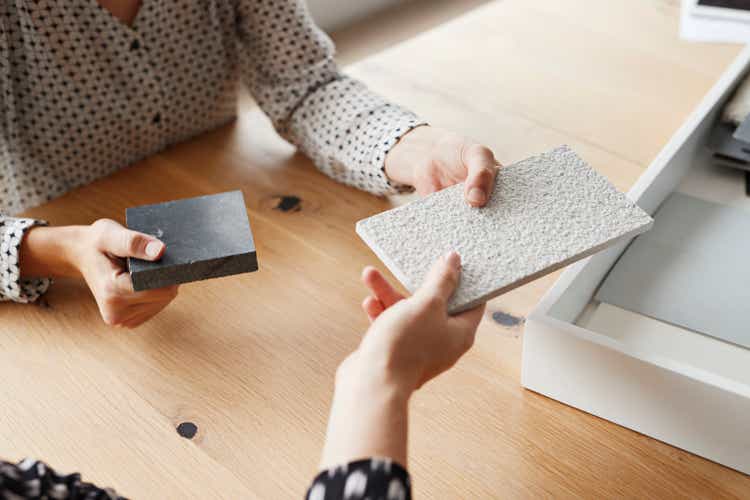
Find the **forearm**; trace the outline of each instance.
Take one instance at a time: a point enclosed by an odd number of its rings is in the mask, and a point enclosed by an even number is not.
[[[411,112],[393,104],[367,89],[365,85],[341,73],[334,60],[334,47],[330,39],[315,24],[302,0],[287,0],[274,3],[274,9],[285,10],[284,17],[297,26],[295,39],[290,39],[286,33],[274,28],[275,22],[266,22],[270,15],[248,0],[239,2],[238,36],[245,48],[244,61],[239,68],[243,79],[261,108],[270,118],[277,131],[309,157],[322,172],[340,182],[377,194],[388,194],[411,190],[409,186],[393,182],[386,175],[383,168],[385,157],[393,146],[403,135],[424,122]]]
[[[389,458],[405,467],[407,462],[408,420],[408,405],[412,390],[406,390],[390,382],[377,367],[369,366],[355,354],[342,365],[337,373],[336,384],[327,433],[321,464],[321,468],[326,469],[362,458],[375,457]]]
[[[298,107],[290,119],[283,135],[313,160],[317,168],[335,180],[378,195],[412,191],[409,183],[397,181],[385,174],[384,163],[392,148],[408,133],[425,122],[408,110],[391,103],[369,90],[361,83],[349,78],[342,77],[318,89]],[[315,123],[321,120],[328,125],[324,126]]]
[[[80,276],[79,270],[73,265],[75,242],[80,241],[84,230],[86,226],[69,226],[53,227],[42,226],[35,227],[28,231],[23,240],[20,248],[19,263],[22,277],[61,277]]]

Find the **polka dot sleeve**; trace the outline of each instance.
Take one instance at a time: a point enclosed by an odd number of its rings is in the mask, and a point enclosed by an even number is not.
[[[110,488],[101,488],[83,481],[79,473],[65,474],[60,474],[42,462],[30,459],[25,459],[20,462],[14,463],[0,461],[0,498],[21,500],[26,499],[88,500],[126,500]]]
[[[0,215],[0,301],[12,301],[24,303],[35,302],[40,296],[46,292],[52,280],[44,278],[21,279],[21,272],[19,264],[19,254],[20,246],[26,231],[35,226],[47,224],[45,222],[31,219],[13,218]]]
[[[306,495],[306,500],[360,500],[371,499],[394,500],[411,500],[411,486],[408,472],[400,465],[388,459],[373,458],[357,461],[321,472],[314,480]]]
[[[282,135],[311,158],[319,169],[336,180],[378,195],[409,191],[410,187],[392,183],[384,173],[385,156],[403,135],[415,127],[426,124],[410,111],[388,102],[368,89],[361,83],[342,74],[333,60],[334,50],[332,42],[314,23],[302,0],[246,0],[239,3],[239,36],[243,46],[242,75],[255,99]]]

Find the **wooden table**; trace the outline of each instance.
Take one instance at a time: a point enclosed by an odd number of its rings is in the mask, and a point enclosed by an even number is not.
[[[352,231],[356,220],[388,208],[390,203],[329,181],[271,131],[266,118],[244,101],[238,121],[28,212],[58,224],[87,223],[103,216],[123,220],[125,207],[239,188],[243,189],[259,252],[260,273],[186,285],[174,305],[144,327],[132,332],[104,327],[89,292],[78,282],[60,281],[48,295],[49,308],[5,304],[0,307],[0,457],[41,457],[64,471],[81,470],[86,479],[113,486],[132,498],[299,498],[314,475],[323,439],[335,367],[358,342],[368,323],[358,309],[364,290],[357,280],[362,266],[378,262]],[[417,110],[435,124],[456,129],[490,145],[506,163],[566,142],[624,190],[634,181],[738,51],[738,46],[694,45],[677,40],[678,1],[636,0],[507,0],[491,4],[456,21],[355,65],[350,71],[382,93]],[[410,467],[419,499],[562,496],[609,497],[736,497],[750,495],[750,478],[520,388],[522,320],[556,277],[552,275],[492,301],[475,347],[456,368],[421,391],[413,400]],[[178,436],[175,426],[189,420],[200,429],[192,441]],[[274,209],[283,194],[301,198],[300,210]],[[501,311],[521,321],[520,326],[503,326],[491,317]]]

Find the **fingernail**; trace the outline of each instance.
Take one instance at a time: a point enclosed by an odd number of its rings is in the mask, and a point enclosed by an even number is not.
[[[447,263],[452,267],[456,268],[460,266],[461,258],[460,260],[460,255],[456,252],[454,251],[450,251],[452,252],[447,253],[444,257]]]
[[[147,244],[145,251],[147,256],[154,258],[158,256],[162,250],[164,246],[163,242],[157,241],[152,241]]]
[[[468,200],[472,203],[477,204],[481,204],[485,202],[486,198],[485,194],[480,188],[474,187],[469,192],[468,196]]]

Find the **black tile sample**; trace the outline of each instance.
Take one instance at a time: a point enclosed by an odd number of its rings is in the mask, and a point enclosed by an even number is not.
[[[243,196],[241,190],[131,208],[126,210],[126,221],[128,228],[155,236],[166,244],[166,251],[159,261],[153,262],[132,258],[128,258],[128,267],[135,291],[158,288],[178,284],[254,271],[258,270],[257,257]]]

